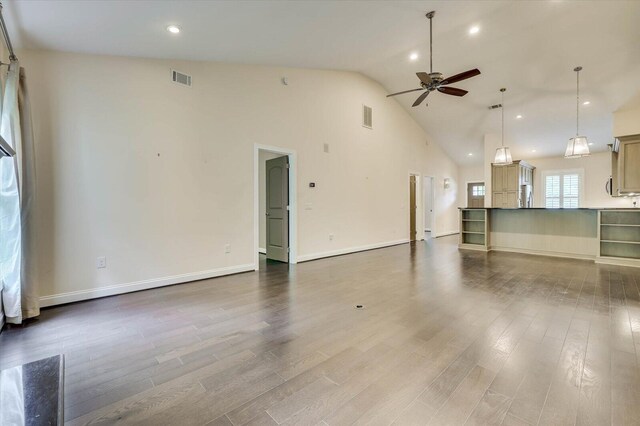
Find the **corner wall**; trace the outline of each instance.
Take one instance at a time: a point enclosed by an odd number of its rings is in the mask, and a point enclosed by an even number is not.
[[[19,52],[30,86],[36,144],[39,207],[37,223],[42,304],[50,305],[254,269],[253,200],[253,152],[255,143],[296,150],[298,159],[298,259],[308,259],[406,241],[409,233],[408,178],[410,171],[436,177],[437,216],[436,233],[457,232],[457,166],[396,101],[385,98],[386,92],[378,83],[357,73],[200,62],[157,60],[37,51]],[[193,76],[193,88],[182,87],[170,81],[171,67]],[[361,126],[362,103],[373,107],[373,130]],[[106,269],[96,269],[97,256],[106,256]],[[451,178],[451,188],[443,189],[444,178]],[[330,153],[323,153],[324,143],[329,143]],[[289,80],[287,87],[280,82],[285,75]],[[224,253],[225,244],[231,245],[231,253]],[[317,182],[315,188],[308,188],[309,181]]]

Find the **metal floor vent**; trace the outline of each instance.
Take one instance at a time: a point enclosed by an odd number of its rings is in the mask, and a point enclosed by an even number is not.
[[[364,105],[363,106],[363,113],[362,126],[367,128],[372,129],[372,108],[368,106]]]
[[[172,72],[172,81],[178,84],[180,84],[191,87],[192,83],[192,77],[189,75],[180,72],[175,70],[171,70]]]

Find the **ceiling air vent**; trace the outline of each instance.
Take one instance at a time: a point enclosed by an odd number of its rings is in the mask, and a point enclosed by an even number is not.
[[[172,76],[172,81],[179,84],[189,86],[193,85],[192,84],[192,77],[189,75],[180,72],[175,70],[171,70]]]
[[[371,129],[372,127],[372,108],[368,106],[364,105],[363,106],[363,113],[362,126]]]

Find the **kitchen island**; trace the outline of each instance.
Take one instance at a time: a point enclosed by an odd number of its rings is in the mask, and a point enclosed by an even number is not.
[[[573,209],[520,208],[460,208],[460,237],[459,248],[486,251],[506,251],[531,254],[594,260],[598,263],[604,263],[629,266],[640,266],[640,209],[577,208]]]

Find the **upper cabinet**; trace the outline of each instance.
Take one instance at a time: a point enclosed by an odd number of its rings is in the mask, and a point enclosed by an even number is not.
[[[619,149],[617,155],[617,178],[618,194],[622,195],[629,194],[636,194],[640,193],[640,135],[619,137]]]
[[[534,167],[525,162],[520,160],[516,160],[510,165],[504,166],[492,165],[492,207],[510,208],[530,207],[532,203],[533,183],[533,179]]]

